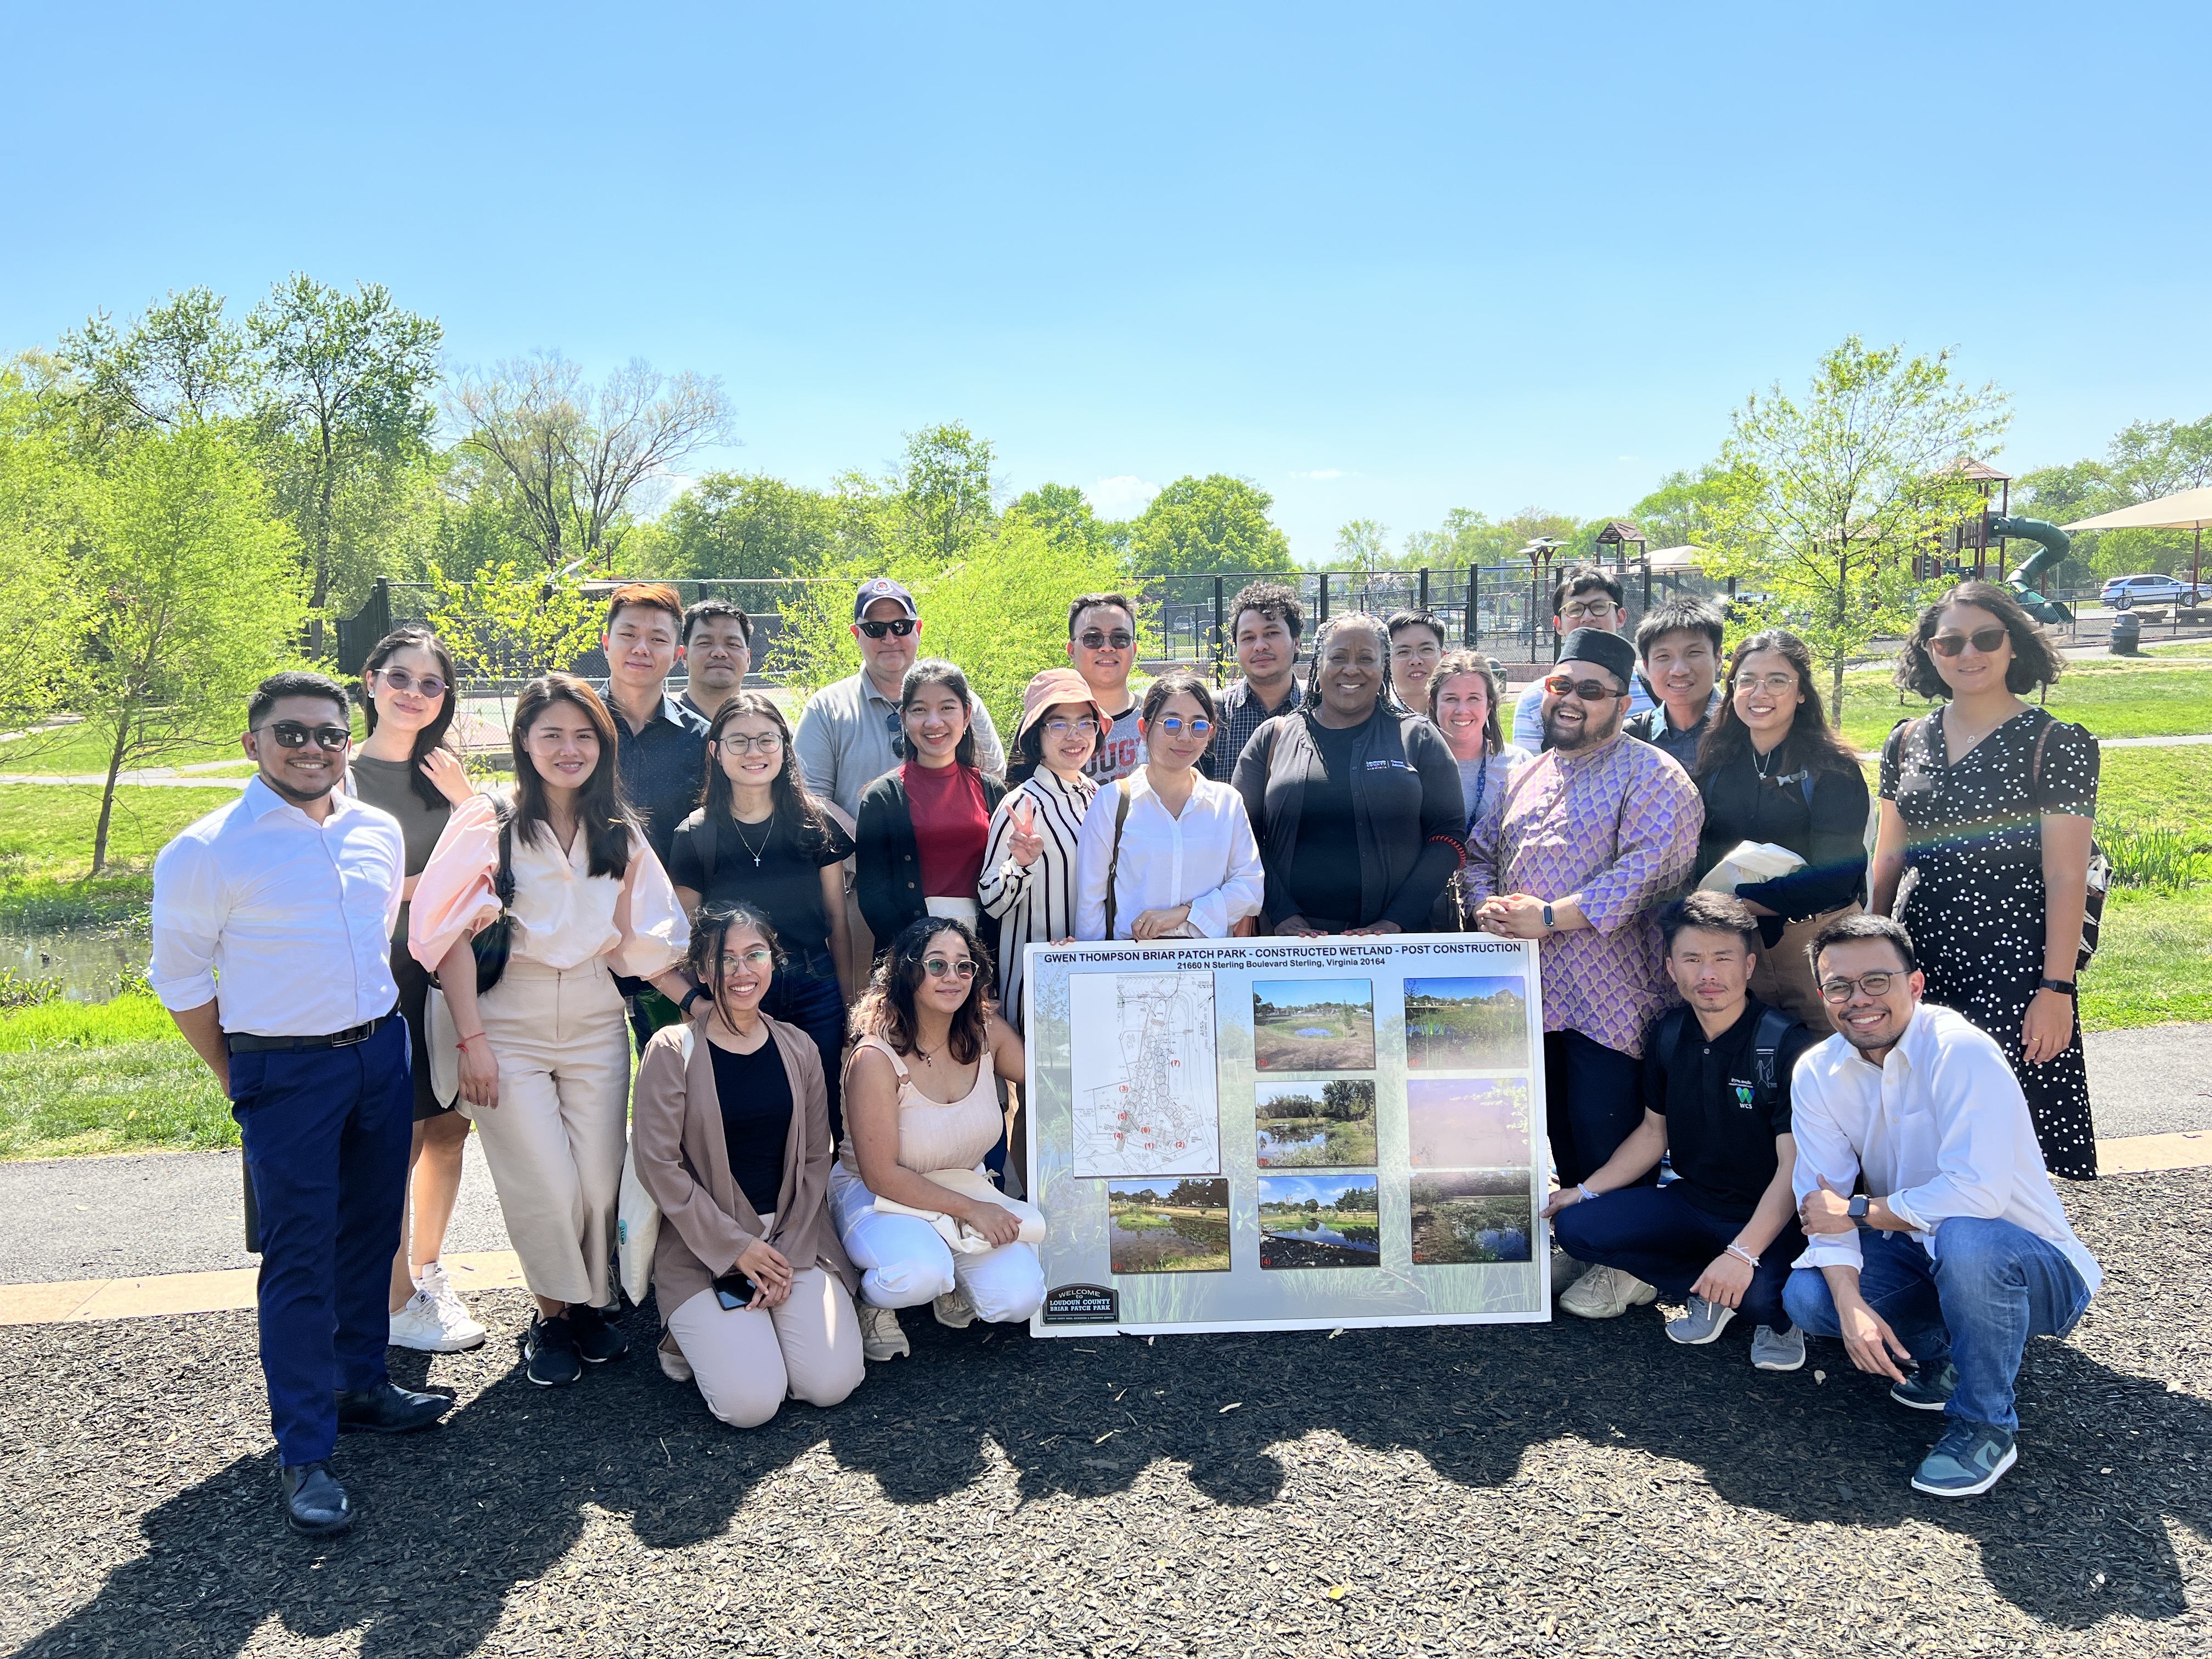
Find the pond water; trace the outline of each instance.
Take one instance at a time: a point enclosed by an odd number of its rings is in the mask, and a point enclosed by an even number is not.
[[[1284,1226],[1262,1223],[1262,1231],[1269,1237],[1326,1244],[1352,1250],[1379,1255],[1379,1241],[1365,1242],[1351,1239],[1337,1230],[1316,1221],[1301,1229],[1293,1230]]]
[[[1301,1028],[1296,1028],[1293,1034],[1297,1036],[1313,1037],[1331,1036],[1334,1032],[1328,1027],[1309,1026]]]
[[[1325,1129],[1306,1133],[1274,1133],[1262,1128],[1257,1133],[1257,1152],[1260,1161],[1265,1163],[1271,1158],[1282,1158],[1300,1152],[1318,1152],[1325,1148],[1328,1138]]]
[[[1176,1263],[1227,1253],[1230,1245],[1227,1218],[1177,1215],[1162,1217],[1156,1213],[1146,1216],[1139,1225],[1125,1226],[1121,1215],[1109,1216],[1110,1270],[1116,1273],[1134,1273],[1170,1269]]]
[[[1478,1231],[1473,1237],[1476,1243],[1493,1253],[1497,1260],[1503,1261],[1525,1261],[1530,1259],[1528,1235],[1519,1228],[1486,1228]]]
[[[0,932],[0,965],[20,978],[58,980],[65,1000],[104,1003],[113,996],[116,974],[127,969],[143,969],[150,951],[147,939],[127,928]]]

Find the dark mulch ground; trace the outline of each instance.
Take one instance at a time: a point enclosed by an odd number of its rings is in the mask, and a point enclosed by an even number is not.
[[[642,1354],[556,1394],[522,1382],[508,1341],[428,1369],[463,1401],[446,1428],[408,1441],[342,1443],[342,1468],[365,1513],[349,1536],[320,1547],[281,1531],[248,1316],[0,1332],[0,1646],[30,1655],[436,1654],[1407,1654],[1428,1652],[2202,1655],[2212,1650],[2212,1427],[2207,1274],[2212,1172],[2112,1180],[2074,1199],[2080,1225],[2107,1267],[2107,1286],[2070,1342],[2034,1344],[2023,1375],[2023,1463],[1986,1499],[1942,1505],[1905,1485],[1936,1426],[1889,1404],[1828,1345],[1814,1345],[1826,1381],[1753,1373],[1736,1331],[1711,1350],[1674,1349],[1648,1309],[1611,1324],[1036,1342],[1019,1333],[949,1333],[908,1316],[916,1349],[832,1413],[796,1407],[763,1431],[724,1431]],[[524,1301],[507,1294],[478,1310],[513,1330]]]

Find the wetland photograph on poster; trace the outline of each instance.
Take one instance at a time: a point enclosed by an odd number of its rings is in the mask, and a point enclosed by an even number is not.
[[[1231,1265],[1228,1181],[1218,1176],[1147,1181],[1130,1180],[1109,1182],[1110,1269],[1115,1275],[1154,1273],[1227,1272]]]
[[[1407,978],[1404,982],[1407,1064],[1413,1070],[1523,1070],[1530,1064],[1526,980],[1518,975],[1443,978]]]
[[[1317,1176],[1264,1176],[1260,1179],[1258,1216],[1261,1233],[1261,1267],[1268,1270],[1376,1267],[1380,1261],[1379,1186],[1375,1171]]]
[[[1372,1072],[1376,1063],[1373,984],[1368,978],[1255,981],[1252,987],[1255,1064],[1262,1072]]]
[[[1407,1084],[1409,1164],[1414,1168],[1463,1170],[1528,1164],[1529,1085],[1521,1079],[1412,1079]]]

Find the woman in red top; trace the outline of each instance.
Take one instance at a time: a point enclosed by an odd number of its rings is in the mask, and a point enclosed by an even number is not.
[[[1005,793],[1004,783],[980,771],[970,721],[971,696],[961,670],[942,659],[924,659],[908,669],[902,687],[898,750],[903,764],[870,784],[860,800],[855,841],[855,891],[860,908],[878,943],[878,959],[908,924],[927,915],[956,917],[976,930],[996,950],[996,920],[980,916],[977,897],[991,813]]]

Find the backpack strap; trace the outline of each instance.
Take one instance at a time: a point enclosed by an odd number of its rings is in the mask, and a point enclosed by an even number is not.
[[[1780,1044],[1796,1022],[1783,1010],[1771,1006],[1763,1009],[1753,1031],[1754,1083],[1761,1107],[1771,1115],[1780,1092],[1778,1057]]]
[[[1663,1057],[1670,1057],[1679,1042],[1689,1014],[1686,1003],[1672,1007],[1662,1017],[1654,1036],[1653,1048]]]
[[[515,893],[513,857],[514,813],[508,805],[494,796],[494,812],[499,824],[497,860],[493,879],[494,896],[499,900],[502,915],[512,909]]]
[[[1109,869],[1107,874],[1104,913],[1104,937],[1109,942],[1115,937],[1116,908],[1115,885],[1117,878],[1119,853],[1124,829],[1131,805],[1132,793],[1127,778],[1113,782],[1117,796]]]
[[[1813,769],[1808,766],[1803,772],[1799,780],[1801,791],[1808,812],[1812,811],[1815,789],[1815,778]]]

